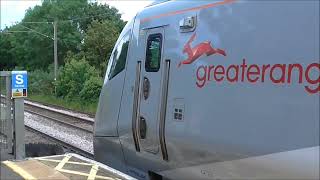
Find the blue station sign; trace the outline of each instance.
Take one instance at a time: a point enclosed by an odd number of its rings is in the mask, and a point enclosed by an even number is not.
[[[27,71],[12,71],[12,98],[20,98],[27,97],[28,81]]]

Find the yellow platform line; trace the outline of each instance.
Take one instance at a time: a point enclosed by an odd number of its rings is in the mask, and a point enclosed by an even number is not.
[[[66,155],[62,160],[55,168],[55,170],[59,170],[58,171],[63,168],[63,167],[68,161],[72,156],[68,155]]]
[[[91,166],[94,164],[79,162],[70,161],[66,162],[66,164],[70,164],[81,165]],[[59,163],[63,160],[46,159],[42,158],[34,158],[37,160],[42,161],[55,162]]]
[[[14,163],[10,161],[3,161],[5,162],[1,162],[4,164],[14,171],[14,172],[18,174],[23,178],[27,180],[35,180],[36,178],[34,177],[26,171]]]
[[[76,171],[61,169],[60,168],[59,172],[73,174],[83,176],[87,176],[88,178],[89,174]],[[95,176],[95,178],[99,179],[114,180],[121,180],[118,178],[114,178],[103,176]]]
[[[87,180],[94,180],[96,175],[99,168],[99,166],[97,165],[93,165],[91,169],[88,177]]]

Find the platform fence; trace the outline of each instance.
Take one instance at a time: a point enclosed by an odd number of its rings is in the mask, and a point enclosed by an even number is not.
[[[0,149],[3,151],[7,151],[8,153],[12,153],[13,139],[13,121],[12,102],[10,89],[11,85],[11,73],[6,71],[1,71],[0,78],[0,100],[1,104],[0,113]]]
[[[1,153],[6,153],[14,155],[14,159],[23,159],[25,156],[25,143],[24,138],[25,134],[24,117],[24,98],[12,99],[11,83],[12,73],[9,71],[0,71],[0,149]]]

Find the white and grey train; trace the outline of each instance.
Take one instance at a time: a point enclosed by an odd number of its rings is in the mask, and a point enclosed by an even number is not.
[[[117,41],[109,62],[96,116],[94,139],[95,159],[127,173],[139,179],[298,179],[319,179],[319,99],[320,91],[319,36],[319,1],[245,1],[241,0],[201,1],[175,1],[155,2],[138,13],[132,21],[128,22]]]

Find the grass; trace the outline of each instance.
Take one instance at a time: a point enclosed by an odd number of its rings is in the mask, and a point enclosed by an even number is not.
[[[28,99],[44,103],[60,106],[73,110],[80,111],[85,113],[89,113],[94,115],[96,112],[98,102],[92,103],[82,102],[79,100],[74,100],[72,101],[60,98],[50,95],[30,95],[29,93],[28,98]]]

